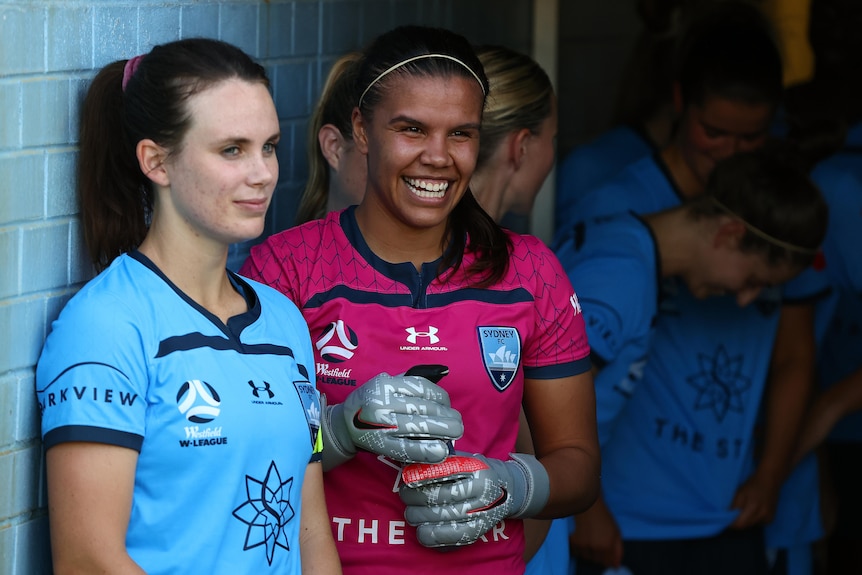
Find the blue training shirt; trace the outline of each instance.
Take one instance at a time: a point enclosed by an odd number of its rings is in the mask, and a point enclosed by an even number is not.
[[[42,416],[42,431],[46,449],[64,442],[79,441],[108,444],[139,451],[125,545],[130,556],[150,575],[177,575],[195,572],[215,574],[301,574],[299,538],[302,484],[308,463],[318,459],[319,401],[314,385],[313,357],[308,329],[296,307],[276,290],[231,274],[236,289],[244,294],[250,309],[224,323],[181,292],[141,253],[121,256],[70,300],[54,324],[38,363],[36,385]]]

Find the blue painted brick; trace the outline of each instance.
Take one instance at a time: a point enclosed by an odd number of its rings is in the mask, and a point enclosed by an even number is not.
[[[20,117],[21,101],[21,85],[19,81],[14,80],[10,81],[0,82],[0,150],[5,149],[19,148],[21,144],[21,121]]]
[[[35,393],[35,371],[28,371],[16,378],[17,382],[17,410],[16,425],[13,431],[13,440],[18,443],[32,441],[40,438],[40,428],[41,420],[39,408]]]
[[[8,451],[4,446],[9,446],[15,442],[18,404],[18,378],[11,375],[6,375],[0,378],[0,451]]]
[[[19,294],[20,265],[19,254],[19,242],[20,234],[18,229],[10,227],[8,228],[0,228],[0,271],[0,299],[7,298]]]
[[[0,70],[7,74],[23,74],[44,71],[45,67],[45,39],[44,30],[46,14],[45,9],[36,3],[24,3],[13,6],[0,6]]]
[[[322,48],[324,54],[341,54],[350,50],[355,49],[361,45],[361,26],[357,25],[361,17],[360,3],[355,0],[344,0],[323,3],[322,28]]]
[[[89,254],[86,248],[83,236],[83,231],[81,223],[77,218],[70,222],[69,279],[70,285],[80,284],[89,280],[95,275],[95,269],[90,260]]]
[[[22,293],[27,294],[55,288],[65,286],[68,280],[69,232],[69,223],[65,220],[58,220],[23,228],[22,243],[22,262],[24,270],[22,278]]]
[[[138,42],[141,53],[149,52],[153,46],[175,40],[179,36],[181,11],[178,6],[168,6],[164,4],[152,7],[139,7],[139,19]]]
[[[138,19],[138,9],[130,6],[116,7],[94,7],[94,64],[96,68],[100,68],[113,61],[130,58],[140,53],[140,47],[137,41]]]
[[[47,48],[47,68],[51,71],[62,71],[88,68],[92,66],[93,55],[92,51],[93,39],[93,32],[92,25],[93,11],[92,7],[50,6],[47,10],[47,28],[50,32],[46,36]]]
[[[47,195],[46,216],[50,218],[60,216],[69,216],[78,213],[78,206],[76,190],[76,170],[77,152],[70,149],[62,149],[60,150],[48,150],[46,157],[46,185]]]
[[[12,461],[6,463],[11,465],[12,481],[6,484],[6,489],[0,499],[0,520],[16,516],[33,510],[37,508],[39,496],[38,478],[39,480],[41,450],[39,446],[33,446],[22,449],[16,450],[0,458],[8,457]]]
[[[44,153],[40,151],[28,151],[0,156],[0,187],[3,191],[0,195],[0,225],[4,225],[12,222],[38,219],[42,217],[44,212],[43,201],[45,191],[44,186]]]
[[[16,547],[15,551],[17,558],[16,566],[17,570],[13,575],[51,575],[52,571],[50,562],[48,521],[46,516],[38,516],[16,526],[19,533],[16,539]]]
[[[22,85],[22,142],[25,147],[32,146],[55,145],[68,144],[72,142],[70,116],[70,81],[66,78],[49,77],[25,81]]]
[[[259,8],[256,3],[245,3],[241,4],[222,4],[220,12],[219,33],[221,39],[242,49],[251,56],[258,58],[260,54],[260,33]]]
[[[204,37],[211,38],[218,38],[219,16],[219,7],[215,4],[205,4],[203,5],[181,6],[181,25],[180,36],[183,38]]]
[[[292,24],[293,34],[293,52],[297,55],[314,55],[319,53],[321,48],[320,37],[321,5],[317,2],[299,2],[295,4],[294,16]],[[287,22],[282,25],[286,26]]]
[[[294,29],[292,25],[294,7],[292,3],[271,3],[262,8],[262,21],[266,31],[261,57],[268,58],[284,58],[290,56],[293,52]],[[302,30],[306,35],[313,24],[308,21],[300,21],[294,30]]]
[[[290,62],[276,67],[275,78],[275,88],[274,92],[275,102],[280,118],[287,119],[301,118],[310,114],[309,94],[312,75],[310,62],[306,61]]]
[[[44,303],[39,297],[0,302],[0,325],[7,326],[6,332],[0,332],[0,373],[10,370],[27,368],[35,365],[39,355],[44,339]]]

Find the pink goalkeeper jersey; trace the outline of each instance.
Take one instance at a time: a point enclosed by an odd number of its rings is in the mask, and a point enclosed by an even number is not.
[[[352,207],[319,220],[276,234],[252,250],[240,273],[273,286],[294,300],[308,322],[315,349],[317,384],[330,404],[342,402],[351,391],[381,372],[399,374],[418,364],[444,364],[451,370],[439,384],[449,392],[453,407],[462,414],[466,431],[454,448],[505,460],[514,449],[525,379],[556,379],[589,371],[589,349],[579,305],[571,285],[554,254],[535,237],[510,234],[514,247],[506,277],[491,289],[470,289],[462,272],[441,282],[436,276],[437,261],[425,265],[418,273],[411,263],[395,264],[384,262],[370,251],[356,224]],[[400,464],[362,450],[353,460],[325,474],[326,501],[345,574],[401,575],[405,573],[445,573],[456,567],[465,573],[497,575],[523,573],[523,522],[510,519],[499,524],[473,545],[445,551],[425,548],[418,543],[414,529],[404,521],[404,506],[398,495]],[[466,254],[462,269],[471,264],[472,254]]]

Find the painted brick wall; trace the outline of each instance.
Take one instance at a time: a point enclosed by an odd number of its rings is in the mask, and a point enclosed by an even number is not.
[[[78,107],[89,80],[106,63],[147,51],[152,45],[182,37],[209,36],[235,43],[260,60],[270,72],[284,136],[280,149],[281,179],[270,215],[267,234],[291,224],[305,175],[305,124],[329,65],[344,51],[360,47],[377,34],[400,23],[418,23],[450,27],[478,43],[500,43],[528,53],[531,45],[531,0],[322,0],[270,1],[159,0],[0,0],[0,573],[7,575],[37,575],[50,573],[43,456],[39,439],[39,417],[34,392],[34,367],[49,326],[69,297],[92,275],[83,250],[74,186]],[[248,244],[233,247],[230,265],[238,266],[247,252]]]

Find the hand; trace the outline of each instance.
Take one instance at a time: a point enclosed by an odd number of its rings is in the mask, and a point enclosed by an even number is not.
[[[459,413],[451,408],[448,392],[428,379],[432,377],[442,377],[448,370],[443,366],[416,366],[425,368],[439,367],[438,373],[425,372],[427,377],[408,375],[391,376],[383,372],[353,391],[343,403],[330,406],[323,403],[322,425],[324,444],[323,458],[324,470],[328,470],[352,458],[359,448],[402,462],[421,462],[436,463],[444,460],[449,452],[449,442],[463,436],[463,423]]]
[[[406,504],[405,517],[408,523],[417,527],[417,536],[420,543],[427,547],[460,546],[472,544],[500,521],[508,517],[519,518],[531,517],[543,509],[549,497],[549,478],[543,466],[532,455],[512,454],[513,459],[505,462],[480,455],[455,454],[438,464],[415,464],[405,466],[402,471],[401,499]]]
[[[739,487],[734,497],[731,508],[740,510],[739,515],[729,527],[739,529],[744,529],[759,524],[765,524],[772,520],[777,506],[777,502],[781,485],[767,477],[765,473],[755,473]]]
[[[620,567],[623,553],[623,544],[620,530],[601,496],[592,507],[585,512],[575,516],[575,530],[569,537],[570,550],[572,554],[585,560],[607,567]]]

